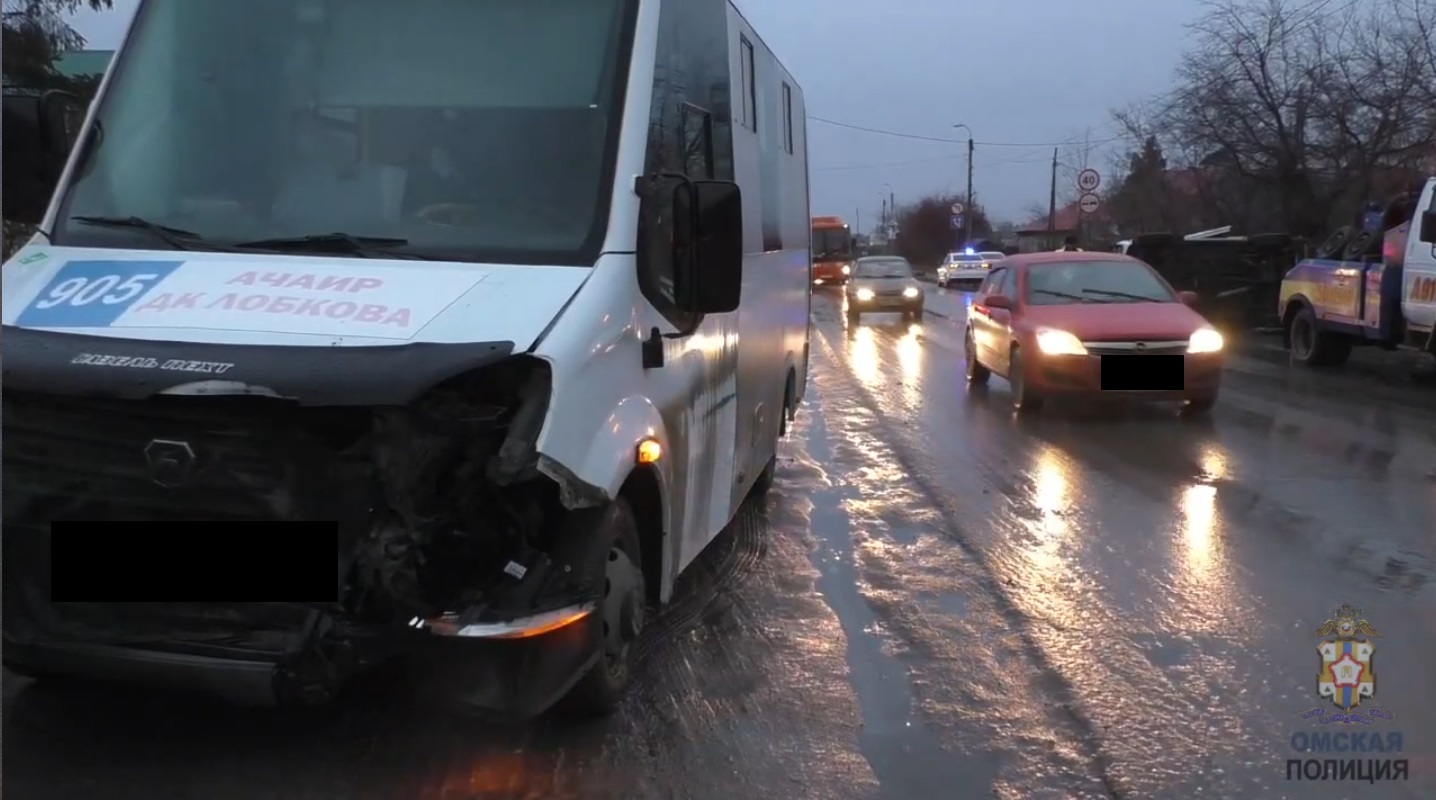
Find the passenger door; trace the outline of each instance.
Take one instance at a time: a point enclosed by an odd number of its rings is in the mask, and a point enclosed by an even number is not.
[[[985,305],[987,297],[996,293],[1006,269],[998,267],[991,272],[977,292],[969,314],[970,323],[973,333],[974,345],[979,357],[979,361],[985,365],[995,365],[993,346],[993,339],[995,332],[991,316],[992,310]]]
[[[1011,337],[1013,309],[989,309],[989,322],[992,332],[990,343],[992,350],[992,364],[998,373],[1006,376],[1010,360]],[[992,293],[1005,296],[1014,308],[1018,303],[1017,270],[1005,267],[997,277],[996,290]]]

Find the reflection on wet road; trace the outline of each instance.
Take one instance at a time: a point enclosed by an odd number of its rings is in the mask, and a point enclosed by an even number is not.
[[[1049,409],[1033,420],[1013,418],[1004,381],[969,395],[962,382],[963,295],[932,291],[921,327],[876,315],[849,330],[835,298],[815,299],[810,389],[769,500],[748,510],[685,580],[676,605],[646,640],[642,689],[615,719],[575,728],[556,721],[514,728],[428,717],[387,688],[323,714],[301,717],[245,714],[164,699],[63,692],[5,676],[5,788],[23,798],[374,798],[1064,798],[1415,798],[1436,796],[1436,614],[1436,410],[1426,395],[1369,391],[1349,376],[1294,375],[1282,364],[1236,356],[1211,421],[1182,421],[1167,409]],[[1395,716],[1369,729],[1403,732],[1404,753],[1295,753],[1291,734],[1315,729],[1301,714],[1330,704],[1316,696],[1317,628],[1341,602],[1354,604],[1379,632],[1376,697],[1363,703]],[[1412,780],[1361,784],[1286,780],[1288,758],[1409,758]]]

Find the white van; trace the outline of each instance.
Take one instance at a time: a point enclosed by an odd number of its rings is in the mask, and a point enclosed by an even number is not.
[[[144,0],[90,110],[37,237],[4,266],[4,665],[21,674],[90,677],[210,690],[240,702],[324,702],[353,674],[402,655],[425,669],[423,684],[451,703],[527,717],[564,698],[575,710],[602,713],[615,707],[630,682],[629,649],[648,611],[668,602],[677,576],[774,475],[776,444],[805,394],[811,261],[802,91],[729,0],[412,0],[400,11],[380,0]]]

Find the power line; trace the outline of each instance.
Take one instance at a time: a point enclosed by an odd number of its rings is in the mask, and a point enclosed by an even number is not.
[[[892,137],[952,144],[963,144],[968,140],[935,137],[885,130],[850,124],[815,116],[808,116],[809,120],[843,128]],[[1028,148],[1078,145],[1095,145],[1121,141],[1128,137],[1115,136],[1108,138],[1085,141],[1078,137],[1063,141],[1049,142],[998,142],[974,141],[974,146],[997,147],[1024,147]]]
[[[843,165],[835,165],[810,168],[813,173],[824,172],[851,171],[943,163],[961,162],[964,156],[954,154],[948,156],[875,163]],[[1050,160],[1049,156],[1043,155],[1039,157],[1023,156],[1012,158],[1001,158],[981,159],[977,160],[977,166],[981,167],[1017,164],[1047,164]]]
[[[820,172],[843,171],[873,169],[914,165],[940,163],[948,163],[960,160],[962,156],[952,155],[953,156],[902,161],[854,165],[842,165],[812,168],[811,172]]]

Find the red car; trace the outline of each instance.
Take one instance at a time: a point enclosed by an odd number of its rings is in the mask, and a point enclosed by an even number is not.
[[[1080,396],[1182,401],[1187,412],[1200,415],[1210,410],[1219,396],[1224,346],[1222,335],[1191,307],[1195,294],[1176,291],[1146,263],[1125,255],[1095,252],[1051,252],[1011,256],[995,266],[974,297],[966,332],[967,379],[971,385],[984,385],[993,372],[1006,378],[1011,387],[1014,404],[1019,410],[1037,410],[1049,398]]]

